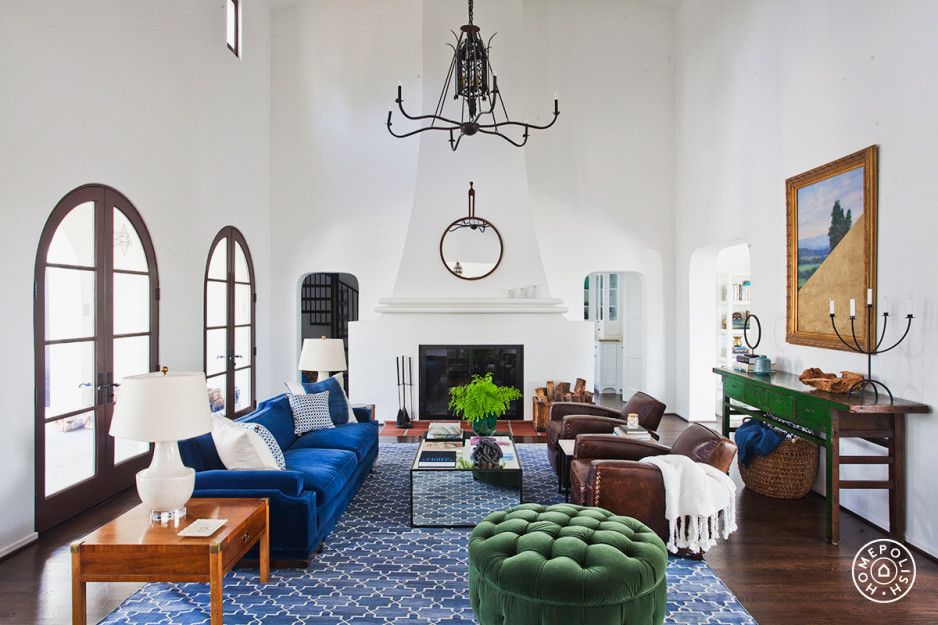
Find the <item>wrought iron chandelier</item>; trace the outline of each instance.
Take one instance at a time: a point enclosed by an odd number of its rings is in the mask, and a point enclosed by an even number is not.
[[[559,115],[558,99],[554,99],[553,119],[549,123],[541,125],[512,121],[509,116],[498,86],[497,78],[490,62],[491,36],[487,43],[483,41],[479,27],[473,24],[473,0],[468,0],[468,24],[461,26],[459,35],[453,32],[457,45],[452,46],[454,54],[433,115],[410,115],[403,108],[402,85],[398,85],[396,102],[401,113],[405,118],[414,121],[430,120],[430,124],[409,132],[398,134],[392,128],[392,111],[388,112],[387,127],[390,134],[398,138],[404,138],[429,130],[448,131],[450,146],[453,151],[457,149],[462,138],[480,133],[497,136],[520,148],[526,144],[531,129],[543,130],[552,127]],[[453,87],[452,100],[461,99],[460,118],[456,120],[443,114],[444,107],[448,99],[451,83]],[[504,133],[509,129],[523,129],[520,138]],[[498,121],[499,108],[505,120]],[[491,89],[488,83],[491,75]]]

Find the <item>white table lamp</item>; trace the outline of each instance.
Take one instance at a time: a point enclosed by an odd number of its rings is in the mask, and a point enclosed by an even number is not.
[[[299,371],[318,371],[318,381],[326,380],[333,371],[347,371],[347,366],[343,339],[328,339],[324,336],[318,339],[304,339],[298,366]]]
[[[165,367],[162,372],[124,377],[115,395],[115,406],[109,433],[114,437],[155,444],[152,460],[149,467],[137,473],[136,480],[138,493],[143,503],[150,509],[152,520],[165,520],[185,516],[185,505],[194,491],[194,470],[182,464],[177,442],[212,431],[212,418],[209,406],[205,374],[198,372],[168,372]]]

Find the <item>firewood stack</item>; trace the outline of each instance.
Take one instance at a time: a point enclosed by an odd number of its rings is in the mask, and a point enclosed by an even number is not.
[[[535,394],[533,398],[533,421],[536,431],[546,431],[549,420],[550,408],[553,402],[560,402],[593,403],[593,393],[586,390],[586,381],[578,377],[571,392],[569,383],[564,382],[558,383],[547,381],[546,386],[535,389]]]

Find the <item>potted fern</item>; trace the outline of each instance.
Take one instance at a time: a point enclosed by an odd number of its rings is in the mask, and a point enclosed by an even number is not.
[[[483,376],[474,375],[470,382],[462,386],[450,388],[450,398],[449,407],[455,414],[471,424],[474,432],[481,436],[489,436],[495,433],[497,419],[505,414],[511,402],[521,398],[522,394],[519,389],[509,386],[498,386],[492,380],[492,373],[488,373]]]

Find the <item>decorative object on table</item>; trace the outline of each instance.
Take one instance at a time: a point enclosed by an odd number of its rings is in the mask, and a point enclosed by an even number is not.
[[[462,429],[458,423],[430,423],[426,436],[426,440],[431,441],[435,440],[442,441],[459,441],[463,440]]]
[[[532,399],[533,403],[533,424],[535,429],[540,432],[546,431],[549,423],[551,405],[555,402],[569,402],[589,404],[593,404],[593,393],[586,390],[586,380],[578,377],[571,392],[570,384],[565,382],[558,383],[548,380],[545,387],[539,387],[535,389],[535,395]]]
[[[503,416],[512,402],[523,397],[519,389],[509,386],[498,386],[493,381],[493,375],[490,371],[483,376],[473,375],[472,380],[464,385],[450,388],[450,398],[449,407],[455,414],[471,424],[475,433],[481,436],[490,436],[495,432],[498,417]]]
[[[738,467],[743,481],[747,488],[764,495],[782,499],[796,499],[805,496],[811,489],[817,473],[819,452],[818,446],[805,439],[764,423],[757,419],[748,418],[736,429],[735,440],[738,446]]]
[[[772,365],[772,361],[766,356],[763,355],[755,357],[753,372],[759,375],[767,375],[771,374],[773,370]]]
[[[761,323],[759,319],[756,315],[752,314],[747,311],[745,319],[741,327],[743,331],[743,338],[746,345],[750,351],[750,356],[755,357],[756,355],[755,350],[761,342],[762,332]],[[754,342],[750,340],[749,331],[753,319],[756,324],[757,335]]]
[[[818,390],[838,394],[847,394],[851,388],[864,379],[861,374],[849,371],[842,371],[840,377],[833,373],[827,373],[818,368],[808,368],[803,371],[799,377],[802,383],[813,387]]]
[[[170,372],[164,366],[161,372],[124,377],[117,392],[109,433],[116,438],[155,443],[152,461],[149,467],[139,472],[136,477],[137,490],[141,500],[155,521],[186,516],[186,503],[194,491],[194,470],[182,464],[177,442],[211,432],[213,424],[212,417],[206,397],[206,377],[202,372]]]
[[[500,463],[503,453],[499,445],[494,439],[487,437],[483,437],[476,445],[472,451],[470,456],[473,463],[474,467],[481,469],[496,469],[500,467]]]
[[[442,234],[440,242],[440,257],[447,270],[456,277],[466,280],[478,280],[486,277],[494,272],[500,264],[503,254],[503,241],[497,229],[491,222],[476,215],[475,202],[475,189],[471,181],[468,193],[468,216],[460,218],[449,224]]]
[[[852,342],[845,340],[837,328],[835,320],[835,302],[832,298],[829,302],[829,314],[832,327],[838,339],[850,350],[867,355],[867,375],[854,383],[847,391],[848,395],[856,393],[862,398],[865,390],[872,389],[874,396],[878,401],[880,388],[884,389],[893,403],[893,396],[890,389],[883,383],[872,379],[872,357],[892,350],[902,343],[910,331],[913,315],[910,313],[906,315],[907,325],[902,335],[894,344],[887,348],[881,349],[888,323],[889,312],[883,312],[882,332],[877,341],[875,328],[873,324],[874,312],[874,298],[872,289],[867,289],[866,320],[865,343],[857,336],[855,323],[856,315],[856,307],[854,298],[850,300],[850,326]]]
[[[613,432],[616,436],[628,438],[632,440],[653,441],[654,439],[649,431],[638,425],[634,427],[620,425],[616,425]]]
[[[303,343],[298,368],[301,372],[308,374],[313,371],[317,372],[317,381],[323,381],[330,377],[332,371],[346,371],[347,367],[344,340],[327,338],[323,335],[318,339],[305,339]]]
[[[479,625],[496,625],[522,623],[548,623],[624,625],[628,624],[661,625],[666,617],[668,556],[664,543],[639,520],[616,515],[606,509],[560,504],[550,506],[528,503],[490,514],[472,532],[468,545],[470,603]],[[592,531],[585,528],[600,528],[606,531]]]
[[[627,414],[626,422],[626,426],[628,430],[635,430],[639,428],[639,417],[637,413],[632,412]]]
[[[837,349],[848,349],[830,328],[824,315],[830,298],[841,300],[860,297],[868,290],[876,290],[877,242],[877,202],[878,148],[874,145],[853,154],[786,180],[787,204],[787,256],[788,260],[787,321],[786,341],[792,343]],[[865,344],[867,334],[875,335],[875,311],[870,310],[866,318],[860,318],[860,328],[869,331],[858,336],[860,344]]]
[[[410,386],[412,394],[413,383],[412,378],[412,361],[410,357],[400,356],[396,358],[397,381],[399,405],[399,410],[397,414],[396,421],[397,427],[404,429],[408,429],[413,426],[413,422],[407,410],[407,387]],[[405,357],[407,360],[407,369],[405,369]],[[408,380],[408,372],[411,373]]]
[[[390,134],[398,138],[405,138],[425,131],[440,130],[448,132],[450,148],[455,151],[464,136],[471,136],[478,133],[500,137],[518,148],[524,146],[532,129],[547,129],[555,123],[559,114],[558,100],[555,94],[553,116],[549,123],[540,125],[525,122],[512,121],[502,98],[495,73],[490,62],[491,36],[487,42],[483,40],[479,27],[473,24],[473,0],[468,0],[468,24],[461,27],[453,47],[454,53],[433,115],[410,115],[403,109],[402,84],[398,84],[395,102],[404,118],[414,121],[430,120],[430,124],[402,134],[395,133],[392,129],[392,111],[388,112],[386,125]],[[450,99],[460,100],[460,110],[444,111]],[[523,131],[520,137],[513,137],[505,132],[509,130]],[[452,79],[453,95],[448,95]],[[491,74],[491,89],[489,81]]]

